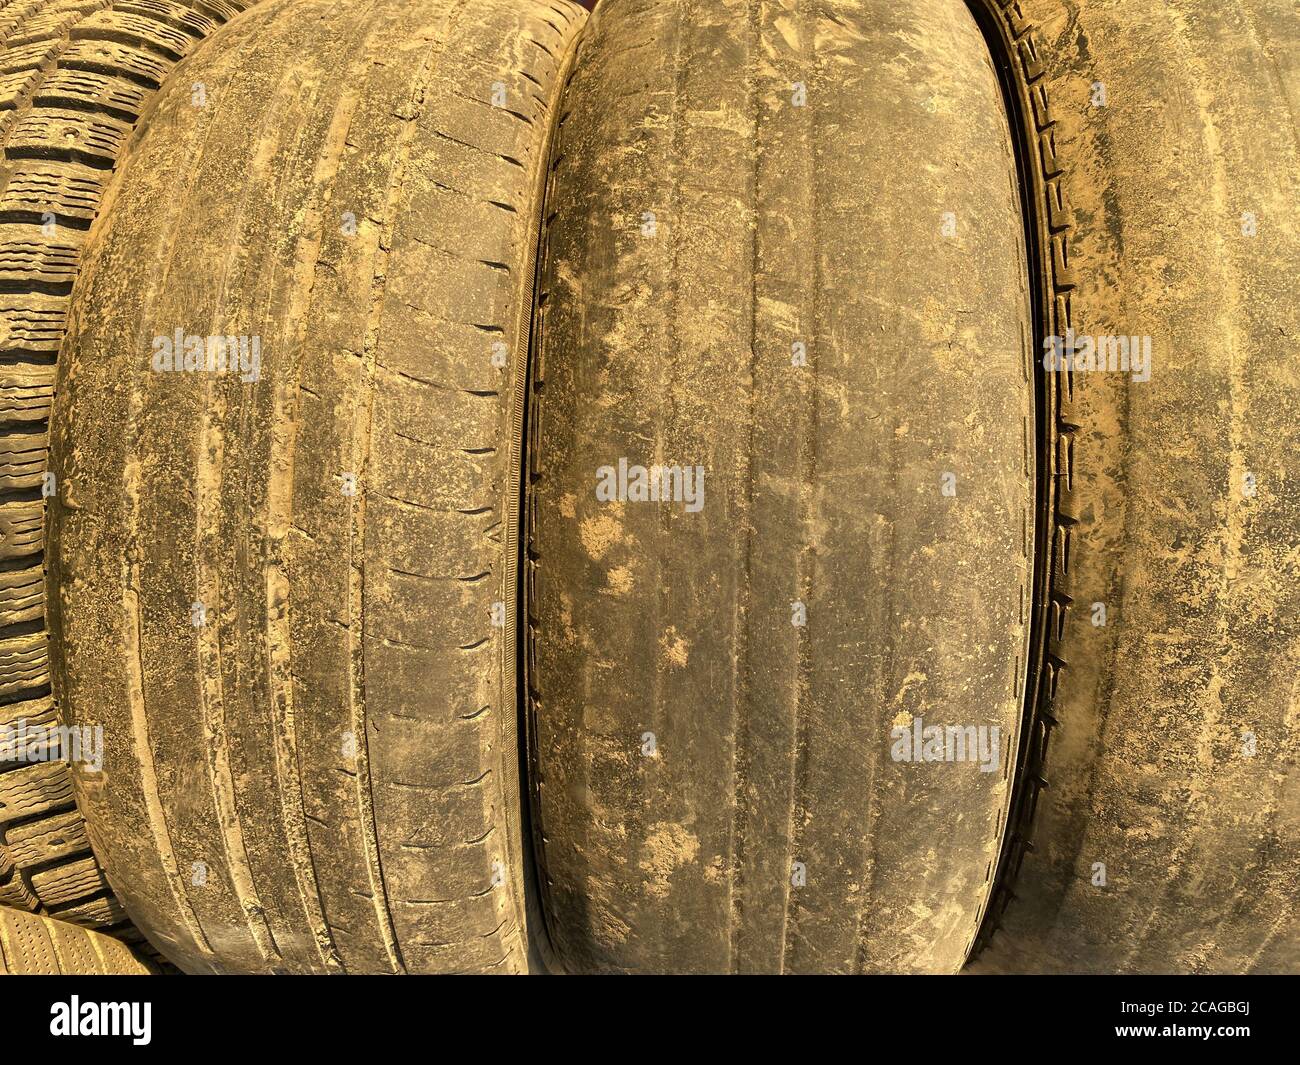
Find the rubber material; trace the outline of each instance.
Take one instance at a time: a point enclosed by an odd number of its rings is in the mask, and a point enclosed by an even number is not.
[[[47,482],[47,437],[57,357],[88,228],[98,213],[106,184],[144,108],[181,57],[218,26],[256,0],[14,0],[0,7],[0,350],[0,725],[31,730],[58,724],[50,685],[45,583],[44,499],[58,487]],[[0,761],[0,903],[95,926],[120,926],[125,918],[95,862],[75,806],[65,761]]]
[[[1048,655],[1051,675],[1032,730],[1043,742],[1026,770],[1019,831],[1027,845],[1007,866],[977,972],[1294,972],[1300,969],[1300,805],[1295,677],[1300,674],[1300,509],[1295,488],[1300,381],[1287,354],[1300,306],[1295,51],[1300,25],[1293,5],[1265,0],[1210,5],[1182,0],[1024,0],[1006,6],[1052,117],[1042,133],[1043,154],[1068,194],[1059,198],[1069,282],[1059,326],[1082,336],[1147,336],[1152,341],[1150,380],[1101,370],[1060,374],[1059,434],[1052,455],[1057,495]]]
[[[124,943],[96,931],[40,915],[9,909],[0,909],[0,975],[148,975],[155,970],[135,956]]]
[[[104,721],[108,787],[81,773],[76,780],[96,849],[130,914],[165,954],[189,972],[515,972],[526,966],[516,723],[518,455],[540,203],[555,95],[585,13],[573,4],[508,0],[279,0],[240,18],[187,66],[186,85],[163,94],[94,240],[71,328],[59,396],[56,466],[68,486],[54,519],[64,650],[59,676],[70,721]],[[174,334],[247,338],[241,372],[151,372],[151,344]],[[207,107],[192,106],[188,82],[206,85]],[[254,337],[262,360],[252,381]]]
[[[771,972],[954,971],[963,964],[987,896],[1009,797],[1008,768],[1017,748],[1033,565],[1033,327],[1017,170],[998,81],[975,21],[957,0],[702,5],[669,0],[598,7],[566,93],[548,206],[530,418],[529,690],[540,856],[553,945],[569,971]],[[1000,730],[1000,754],[983,773],[975,762],[894,760],[912,725]],[[597,483],[618,465],[703,467],[704,499],[682,489],[673,503],[599,497]]]

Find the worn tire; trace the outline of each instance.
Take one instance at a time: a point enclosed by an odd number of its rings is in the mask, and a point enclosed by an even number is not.
[[[135,956],[126,944],[94,930],[37,914],[0,908],[0,975],[147,975],[155,970]]]
[[[0,7],[0,360],[0,727],[36,729],[58,724],[50,681],[44,533],[48,432],[57,357],[89,227],[99,211],[105,187],[149,101],[182,57],[218,26],[257,0],[14,0]],[[65,761],[0,761],[0,903],[98,927],[121,926],[126,916],[108,890],[75,807],[70,776]]]
[[[1300,971],[1300,736],[1295,679],[1300,672],[1300,475],[1294,426],[1300,421],[1300,378],[1288,353],[1300,328],[1296,45],[1300,28],[1294,5],[1268,0],[1209,4],[1180,0],[1019,0],[1006,8],[1036,90],[1049,104],[1042,151],[1063,187],[1058,237],[1068,241],[1068,282],[1058,285],[1059,323],[1082,336],[1150,336],[1151,380],[1087,370],[1060,376],[1055,424],[1051,622],[1046,629],[1050,679],[1039,700],[1008,859],[976,968],[988,972],[1196,973]]]
[[[1032,569],[1033,427],[1030,296],[1015,159],[999,85],[979,30],[960,0],[703,5],[663,1],[598,7],[566,94],[550,192],[530,411],[529,682],[539,856],[553,945],[569,971],[746,972],[956,971],[966,959],[991,882],[1017,743]],[[987,774],[971,764],[895,762],[891,728],[928,724],[999,728],[1002,755]],[[598,470],[619,462],[704,467],[704,507],[597,499]]]
[[[539,210],[555,97],[585,13],[572,3],[507,0],[277,0],[235,22],[187,70],[186,85],[162,96],[94,238],[61,372],[55,458],[64,485],[54,523],[63,653],[57,677],[69,720],[104,722],[108,787],[84,773],[76,779],[97,852],[129,912],[164,953],[188,971],[511,972],[526,968],[515,639],[521,428]],[[261,376],[151,371],[151,340],[183,334],[259,337]],[[192,107],[188,82],[206,85],[207,107]]]

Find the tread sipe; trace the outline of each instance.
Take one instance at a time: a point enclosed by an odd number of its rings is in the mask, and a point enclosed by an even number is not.
[[[519,442],[541,195],[557,93],[586,13],[564,0],[276,0],[240,18],[187,67],[186,84],[162,93],[92,243],[58,395],[57,469],[68,488],[54,515],[64,655],[58,673],[69,720],[104,722],[108,786],[78,773],[79,795],[108,878],[140,928],[180,967],[195,972],[520,972],[527,966],[515,674]],[[158,372],[152,353],[176,335],[245,337],[242,372]],[[189,82],[206,85],[207,107],[192,107]]]

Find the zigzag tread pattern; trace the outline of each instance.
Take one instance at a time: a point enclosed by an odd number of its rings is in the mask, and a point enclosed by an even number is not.
[[[1024,731],[1001,854],[990,874],[993,884],[967,955],[973,959],[991,942],[1014,895],[1021,865],[1033,850],[1032,836],[1039,794],[1048,785],[1047,754],[1051,732],[1058,722],[1054,709],[1061,673],[1069,666],[1062,646],[1070,604],[1071,526],[1077,522],[1071,507],[1077,426],[1072,415],[1076,384],[1072,370],[1054,376],[1040,372],[1043,419],[1038,435],[1039,458],[1047,474],[1040,484],[1038,535],[1041,570],[1036,576]],[[1001,60],[1014,123],[1018,119],[1024,147],[1022,182],[1032,193],[1032,214],[1038,253],[1037,280],[1041,298],[1040,332],[1033,350],[1040,350],[1044,336],[1061,335],[1072,326],[1072,293],[1076,285],[1069,254],[1071,219],[1065,188],[1067,171],[1056,147],[1056,125],[1047,91],[1047,78],[1036,28],[1026,17],[1021,0],[967,0],[995,56]]]

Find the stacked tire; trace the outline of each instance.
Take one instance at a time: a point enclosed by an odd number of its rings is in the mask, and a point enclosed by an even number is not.
[[[556,103],[583,11],[566,3],[275,0],[250,13],[186,69],[207,90],[207,106],[195,108],[184,85],[164,94],[108,208],[83,279],[60,401],[59,474],[76,502],[56,510],[64,713],[113,734],[103,774],[81,774],[78,790],[110,882],[141,930],[184,970],[255,972],[519,972],[528,966],[513,631],[518,567],[519,438],[541,197]],[[167,355],[162,344],[187,337],[242,337],[242,365],[225,374],[184,372],[185,339]]]
[[[1300,515],[1292,489],[1299,387],[1278,349],[1296,329],[1295,11],[1278,1],[788,0],[776,3],[604,0],[592,16],[567,0],[126,0],[12,5],[1,231],[7,436],[2,722],[103,729],[101,764],[52,749],[0,772],[0,902],[0,964],[16,971],[145,969],[118,940],[140,936],[186,973],[1275,972],[1299,969],[1300,798],[1295,790]],[[1049,360],[1083,337],[1093,360]],[[112,940],[50,919],[99,923]]]
[[[1147,370],[1065,376],[1056,407],[1051,609],[1047,635],[1050,677],[1040,697],[1013,853],[983,963],[991,971],[1295,973],[1300,970],[1300,803],[1294,685],[1299,658],[1295,417],[1300,410],[1300,381],[1276,345],[1296,327],[1300,247],[1296,218],[1295,59],[1300,23],[1294,6],[1260,0],[1224,5],[1088,1],[1072,17],[1048,2],[1021,5],[1041,25],[1021,38],[1054,119],[1046,139],[1070,189],[1066,285],[1057,272],[1058,334],[1145,336],[1153,348]]]
[[[156,971],[152,965],[142,960],[121,940],[89,928],[13,908],[0,909],[0,975],[28,976],[45,975],[147,975]]]
[[[1033,414],[1028,276],[1010,130],[985,43],[963,3],[843,4],[752,21],[740,0],[700,12],[683,5],[610,5],[593,21],[568,92],[548,204],[531,407],[528,656],[538,828],[551,934],[565,967],[586,971],[957,971],[980,923],[1009,797],[1007,767],[894,760],[890,731],[962,726],[1016,742],[1030,608]],[[683,469],[696,491],[679,501],[606,500],[594,487],[600,469]]]
[[[60,714],[51,679],[52,632],[56,623],[47,590],[46,504],[58,494],[48,462],[49,429],[58,357],[91,224],[101,209],[111,175],[161,85],[198,44],[256,0],[13,0],[0,6],[0,400],[0,750],[0,905],[110,931],[138,942],[103,875],[75,801],[65,751],[55,733]]]

